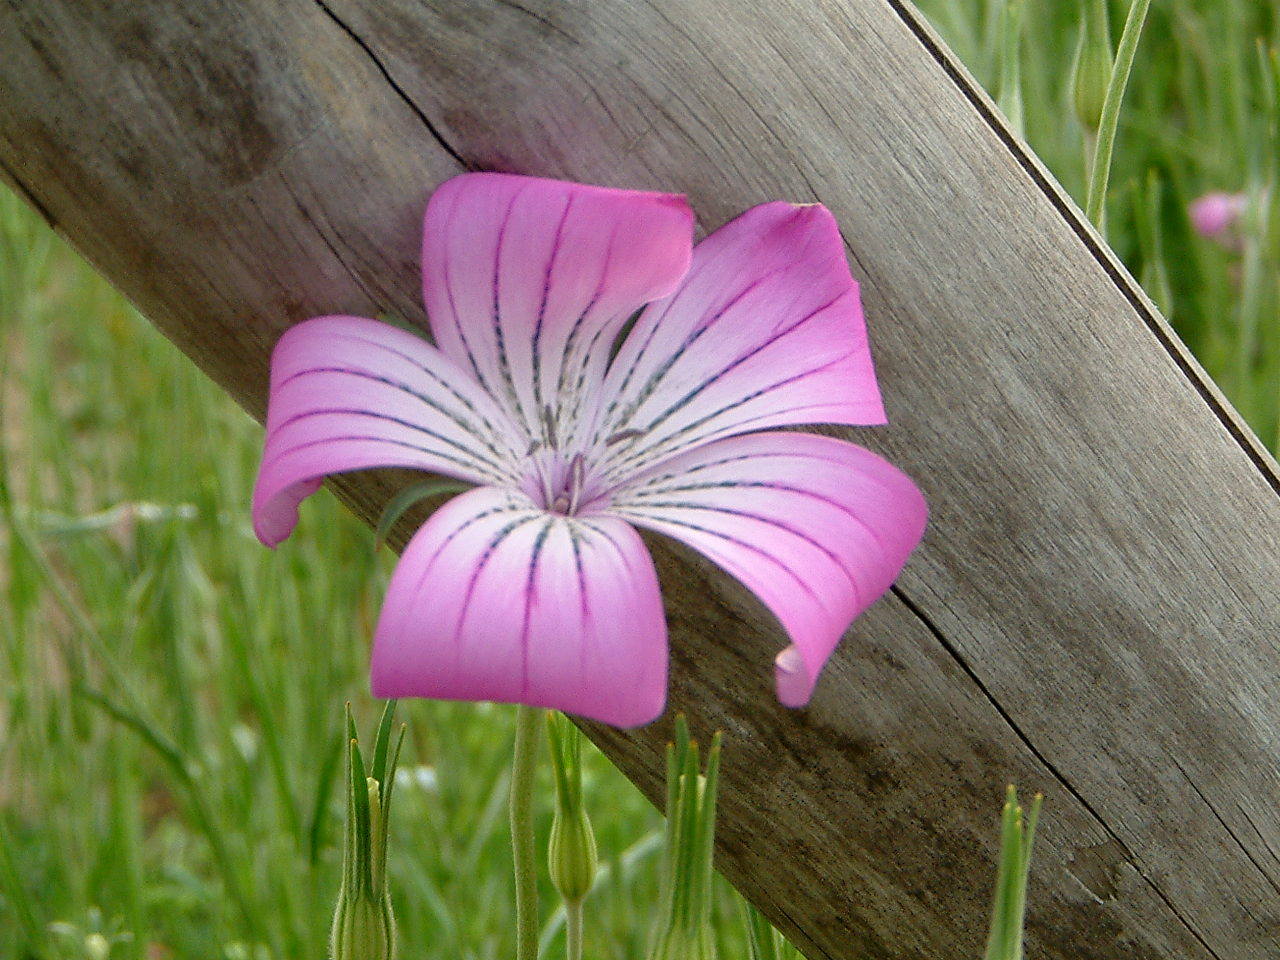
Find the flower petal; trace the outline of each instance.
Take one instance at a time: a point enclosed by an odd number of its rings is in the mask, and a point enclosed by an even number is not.
[[[526,432],[528,441],[563,448],[576,424],[591,419],[593,402],[614,340],[627,319],[646,303],[670,293],[687,270],[691,253],[692,213],[682,196],[618,190],[504,174],[481,173],[456,176],[434,191],[426,212],[423,255],[424,295],[434,336],[441,349],[490,391]]]
[[[484,486],[454,498],[438,510],[409,543],[392,578],[376,633],[372,669],[373,692],[378,697],[414,696],[449,699],[514,702],[556,708],[626,728],[649,722],[661,713],[665,700],[667,650],[665,621],[653,563],[634,529],[615,517],[566,517],[538,510],[526,496]]]
[[[694,547],[736,577],[765,603],[789,633],[792,643],[776,660],[778,698],[791,707],[807,703],[819,672],[852,621],[889,588],[923,533],[927,511],[923,497],[909,477],[870,451],[850,443],[811,434],[772,431],[715,441],[655,466],[615,493],[611,512],[638,525],[663,533]]]
[[[264,455],[254,493],[253,511],[255,531],[262,542],[272,547],[287,537],[297,523],[299,503],[316,490],[327,474],[376,467],[398,466],[434,472],[476,483],[515,483],[519,477],[520,436],[481,388],[424,339],[390,325],[365,318],[334,316],[308,320],[286,331],[274,349]]]
[[[756,207],[715,232],[695,248],[687,278],[672,295],[647,307],[622,345],[606,377],[604,411],[598,436],[609,441],[608,475],[615,479],[659,458],[708,440],[772,426],[820,423],[871,425],[886,422],[874,373],[858,291],[847,264],[841,235],[832,215],[823,206],[771,203]]]

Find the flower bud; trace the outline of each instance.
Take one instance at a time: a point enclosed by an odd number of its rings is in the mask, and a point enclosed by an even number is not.
[[[1107,0],[1086,0],[1086,8],[1071,74],[1072,98],[1077,119],[1090,134],[1096,134],[1100,126],[1103,108],[1113,69],[1113,53],[1111,44]]]
[[[553,883],[566,905],[577,905],[588,895],[594,882],[598,864],[597,846],[591,824],[583,803],[581,771],[581,733],[564,715],[550,710],[547,715],[547,726],[555,785],[556,803],[548,850],[549,872]]]
[[[714,736],[708,755],[705,775],[699,773],[698,748],[690,739],[684,715],[676,719],[675,741],[667,749],[668,777],[664,863],[662,882],[662,913],[658,918],[648,960],[716,960],[716,951],[711,922],[714,835],[721,738],[719,732]]]
[[[1246,198],[1244,194],[1232,194],[1221,192],[1214,192],[1204,195],[1192,202],[1189,208],[1189,213],[1193,227],[1201,236],[1212,239],[1222,239],[1236,226],[1245,208]]]
[[[985,958],[989,960],[1022,960],[1027,887],[1031,856],[1042,798],[1038,793],[1027,811],[1019,804],[1016,789],[1010,784],[1001,819],[1001,846],[993,908]]]
[[[361,897],[340,902],[333,929],[331,946],[334,960],[391,960],[395,955],[395,924],[389,901],[385,898],[380,902]]]
[[[348,705],[347,798],[347,816],[344,840],[343,876],[331,933],[332,960],[393,960],[396,954],[395,923],[386,880],[387,832],[389,807],[397,763],[405,732],[403,725],[393,749],[388,753],[395,702],[389,701],[380,724],[375,744],[372,770],[366,772]]]

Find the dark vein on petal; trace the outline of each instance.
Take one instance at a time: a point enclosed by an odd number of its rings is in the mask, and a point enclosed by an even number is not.
[[[591,426],[584,422],[583,401],[588,398],[587,379],[592,369],[598,347],[606,335],[612,333],[615,337],[620,326],[619,319],[615,317],[599,327],[582,353],[581,359],[577,363],[577,377],[568,398],[574,406],[564,421],[572,424],[571,432],[564,438],[566,442],[580,441],[584,428]],[[602,374],[599,379],[604,379]]]
[[[465,459],[477,469],[485,469],[494,475],[508,479],[514,477],[514,466],[493,461],[486,457],[480,457],[468,446],[417,422],[377,411],[358,408],[313,408],[293,415],[274,425],[267,444],[287,427],[313,417],[332,415],[345,415],[365,417],[402,426],[444,443],[466,455]],[[450,456],[441,452],[441,456]]]
[[[551,279],[563,240],[563,232],[573,206],[575,195],[570,193],[557,226],[552,248],[545,269],[541,301],[531,337],[531,353],[535,411],[541,411],[544,406],[542,384],[541,341],[551,287]],[[549,444],[553,442],[551,436],[545,436],[545,441]]]
[[[656,524],[668,524],[688,529],[724,540],[760,556],[772,563],[789,575],[814,601],[821,609],[826,609],[821,600],[812,588],[800,575],[781,560],[758,546],[728,534],[690,522],[671,517],[655,516],[634,508],[619,507],[614,510],[620,517],[630,515],[643,525]]]
[[[574,408],[558,420],[560,424],[572,424],[569,434],[562,438],[557,435],[557,440],[568,440],[576,437],[579,431],[578,420],[585,388],[586,376],[593,353],[606,330],[613,326],[614,320],[608,319],[601,324],[584,351],[579,354],[577,350],[579,336],[589,317],[603,294],[612,263],[619,225],[615,223],[610,234],[596,287],[590,299],[575,321],[565,339],[559,376],[557,382],[557,405],[564,410],[571,401]],[[572,391],[566,392],[570,372],[574,368],[578,374]]]
[[[760,451],[727,457],[695,464],[679,469],[637,480],[634,490],[638,492],[673,479],[683,478],[687,475],[730,464],[759,459],[803,459],[827,463],[847,469],[851,464],[842,460],[802,451]],[[776,435],[780,438],[794,436],[772,430],[768,435]]]
[[[606,422],[610,422],[614,411],[623,403],[627,388],[638,369],[654,338],[673,308],[687,293],[697,279],[713,260],[708,257],[695,265],[681,282],[680,288],[670,295],[659,316],[650,321],[645,338],[608,406],[602,419]],[[637,329],[633,330],[633,335],[639,335],[638,323]]]
[[[492,322],[497,352],[499,371],[518,420],[525,424],[531,436],[536,434],[537,416],[531,419],[525,412],[515,384],[506,347],[500,304],[501,296],[502,258],[506,234],[514,207],[523,192],[517,192],[509,201],[497,237],[493,263],[492,294]]]
[[[502,435],[502,431],[477,407],[473,401],[456,388],[453,384],[416,358],[388,344],[346,332],[328,334],[334,337],[348,340],[382,349],[404,360],[433,380],[480,420],[481,424],[495,437]],[[467,376],[464,371],[460,371],[463,377]],[[483,385],[475,384],[483,390]],[[430,346],[424,342],[423,346]]]
[[[446,296],[453,325],[478,383],[492,397],[497,398],[480,369],[475,355],[466,337],[456,303],[451,267],[452,257],[451,241],[453,236],[452,227],[459,205],[459,200],[455,197],[442,232],[443,238],[441,253],[441,271],[443,276]]]
[[[579,592],[580,627],[585,634],[587,620],[589,615],[586,580],[582,551],[582,534],[578,524],[570,521],[567,526],[573,552]]]
[[[406,442],[372,435],[348,434],[322,438],[301,443],[280,451],[274,451],[269,461],[264,461],[264,468],[277,463],[289,455],[332,443],[363,442],[378,443],[410,450],[430,458],[437,459],[453,465],[458,478],[480,483],[509,484],[510,478],[497,475],[446,453]],[[351,470],[403,465],[399,461],[389,464],[375,464],[365,468],[351,468]],[[335,471],[326,470],[324,475],[333,472],[348,472],[347,470]],[[418,465],[418,469],[431,470],[426,466]]]
[[[455,628],[453,640],[455,644],[459,643],[466,616],[469,609],[478,580],[499,546],[517,529],[537,519],[536,515],[514,520],[505,525],[490,539],[471,574]]]
[[[534,597],[536,576],[540,557],[550,532],[557,521],[555,517],[547,517],[542,528],[537,532],[531,555],[528,575],[526,580],[523,609],[523,619],[520,642],[522,663],[521,696],[527,696],[529,683],[529,636],[531,609]]]
[[[810,369],[774,383],[728,403],[647,446],[631,450],[625,457],[610,464],[608,471],[609,477],[616,477],[620,471],[625,471],[638,460],[652,460],[673,455],[691,444],[677,444],[674,450],[668,446],[679,438],[685,436],[733,409],[741,407],[773,391],[821,373],[844,362],[855,352],[857,348],[819,367]],[[773,411],[719,427],[708,436],[697,438],[696,443],[709,443],[713,437],[722,437],[726,431],[739,430],[749,424],[811,409],[830,409],[836,403],[804,405],[780,411]]]
[[[447,547],[466,530],[485,519],[504,513],[518,512],[526,509],[509,501],[507,504],[488,508],[468,518],[447,535],[436,548],[424,565],[411,594],[411,601],[419,595],[432,567]]]
[[[855,606],[861,606],[860,588],[854,576],[840,557],[828,547],[815,538],[783,521],[750,511],[729,507],[685,501],[661,501],[640,505],[632,504],[647,510],[668,510],[675,509],[722,514],[755,521],[781,530],[807,543],[825,555],[844,575],[849,582],[854,594]]]
[[[845,295],[845,291],[834,298],[782,331],[774,334],[702,382],[665,410],[643,429],[651,431],[694,400],[700,393],[772,345],[799,329],[830,308]]]
[[[735,294],[708,319],[698,324],[686,337],[683,343],[661,363],[629,403],[627,411],[618,418],[617,428],[624,428],[639,409],[653,394],[661,382],[675,365],[696,342],[731,310],[756,289],[779,273],[785,272],[789,265],[771,271],[757,278]],[[711,380],[718,379],[719,374]]]
[[[385,385],[414,398],[452,423],[473,439],[477,440],[493,454],[493,458],[482,458],[496,468],[503,466],[513,468],[515,464],[472,424],[431,397],[401,382],[385,376],[360,369],[336,366],[311,367],[297,372],[279,382],[274,389],[279,390],[289,383],[311,374],[324,373],[347,375]],[[460,449],[470,451],[469,447],[441,436],[441,439]],[[287,420],[273,427],[272,435],[291,420]]]
[[[581,517],[577,517],[572,520],[595,533],[609,544],[618,555],[629,575],[634,576],[634,569],[628,554],[609,532],[590,520]]]
[[[656,488],[644,488],[635,490],[632,495],[638,497],[645,497],[680,492],[692,492],[722,489],[754,488],[786,492],[817,500],[838,509],[866,531],[884,555],[890,555],[880,534],[873,526],[846,504],[814,490],[771,481],[751,481],[739,480],[678,485]],[[875,478],[862,475],[860,479],[873,483],[888,492],[889,487]],[[646,501],[645,505],[655,505]]]

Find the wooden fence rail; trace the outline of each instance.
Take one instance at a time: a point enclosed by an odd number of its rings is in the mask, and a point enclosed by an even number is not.
[[[977,958],[992,877],[997,805],[1008,780],[1049,795],[1033,881],[1029,955],[1046,960],[1274,958],[1280,926],[1280,474],[1135,284],[915,11],[901,0],[573,0],[114,0],[10,0],[0,5],[0,173],[251,414],[262,416],[269,348],[288,324],[317,313],[386,311],[419,321],[418,231],[424,200],[436,183],[466,167],[688,192],[705,231],[760,200],[822,200],[840,219],[861,282],[892,426],[855,435],[917,477],[933,504],[932,528],[893,592],[856,623],[804,712],[775,706],[769,663],[783,642],[775,623],[734,583],[685,551],[660,549],[676,663],[671,704],[728,733],[719,865],[812,959]],[[596,740],[649,795],[658,793],[664,723],[632,734],[593,728]],[[372,473],[343,479],[338,490],[365,517],[375,515],[397,478]]]

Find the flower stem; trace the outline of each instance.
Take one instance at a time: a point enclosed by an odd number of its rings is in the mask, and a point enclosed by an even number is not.
[[[583,945],[583,901],[565,905],[566,919],[566,960],[581,960]]]
[[[1083,148],[1084,166],[1086,189],[1092,180],[1094,164],[1096,157],[1098,137],[1096,132],[1085,129],[1083,136]]]
[[[1120,111],[1141,34],[1150,5],[1150,0],[1133,0],[1121,37],[1103,105],[1086,198],[1086,217],[1102,232],[1104,228],[1105,203],[1113,151],[1118,125]]]
[[[540,737],[539,709],[525,705],[518,705],[509,808],[516,890],[517,960],[537,960],[539,924],[533,808],[534,784],[537,748]]]

